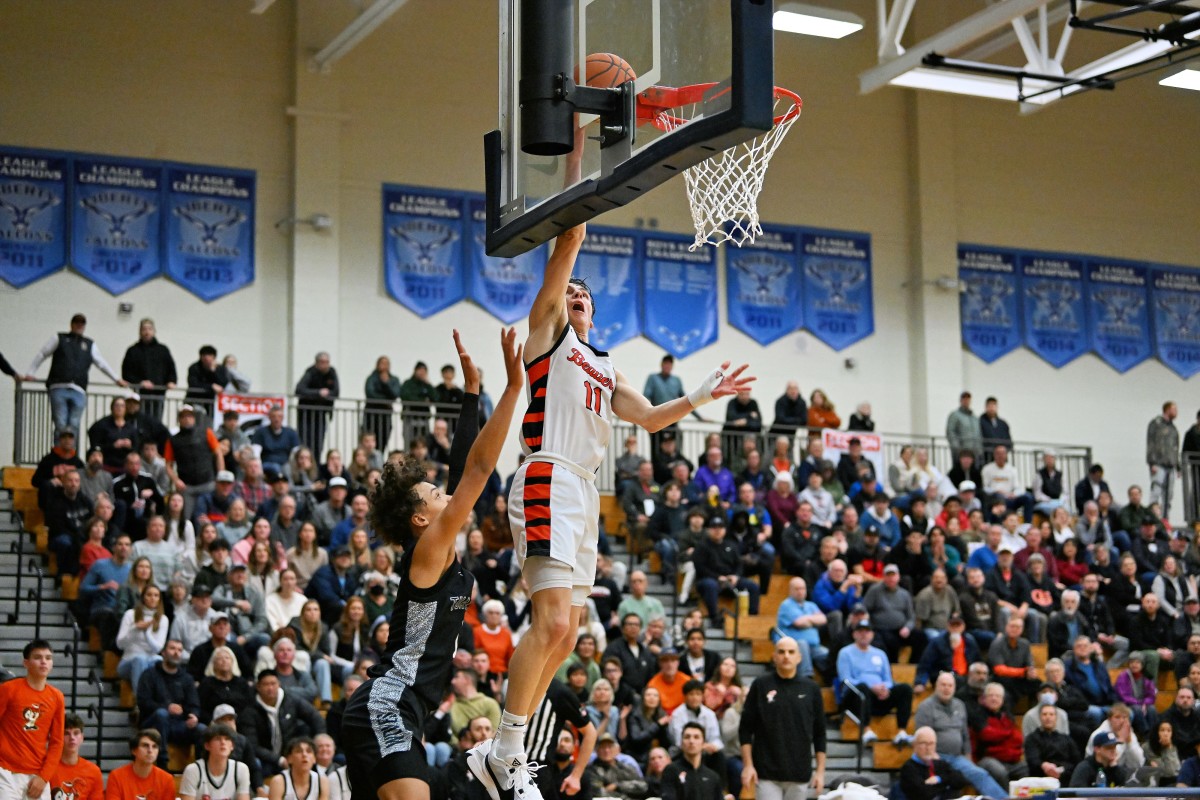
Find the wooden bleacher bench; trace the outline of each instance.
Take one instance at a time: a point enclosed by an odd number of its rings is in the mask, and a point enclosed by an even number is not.
[[[7,489],[28,489],[31,485],[31,480],[35,471],[33,468],[10,466],[4,468],[2,480],[0,487]]]
[[[168,744],[168,764],[167,771],[178,774],[182,772],[194,759],[189,748],[180,745],[172,744]]]
[[[900,731],[894,714],[889,712],[886,716],[873,717],[870,721],[869,727],[873,730],[880,740],[888,742],[890,747],[890,740]],[[859,738],[859,727],[850,714],[846,714],[843,719],[840,730],[840,737],[844,740],[856,742]],[[915,721],[911,716],[905,731],[911,734],[915,731]]]
[[[102,645],[99,632],[94,626],[88,628],[88,650],[94,652],[98,652],[102,649]]]
[[[825,713],[828,714],[834,714],[838,713],[838,705],[833,687],[822,687],[822,695]]]
[[[613,494],[600,494],[599,508],[605,531],[610,536],[615,536],[621,538],[625,537],[624,526],[625,511],[621,508],[619,499]]]
[[[1160,713],[1166,712],[1174,703],[1176,695],[1176,690],[1163,691],[1159,690],[1156,696],[1155,708]]]
[[[78,599],[78,593],[80,581],[77,576],[66,575],[62,577],[61,584],[61,593],[62,599],[69,601],[74,601]]]
[[[103,677],[107,680],[115,680],[119,678],[118,667],[120,658],[116,653],[110,652],[105,652],[103,656]]]
[[[137,704],[135,694],[129,682],[125,680],[121,680],[119,685],[120,687],[120,705],[124,708],[136,708]]]
[[[912,755],[913,750],[911,746],[905,745],[901,747],[890,742],[877,741],[872,744],[873,769],[877,771],[884,770],[899,770]]]
[[[1044,643],[1039,644],[1031,644],[1030,647],[1035,667],[1042,668],[1048,659],[1048,645]]]

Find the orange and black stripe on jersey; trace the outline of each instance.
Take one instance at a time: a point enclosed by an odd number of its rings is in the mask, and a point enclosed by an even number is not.
[[[564,326],[563,331],[549,350],[525,366],[529,387],[530,401],[522,420],[522,441],[532,454],[540,451],[542,444],[549,370],[552,356],[564,339],[569,326]]]
[[[553,464],[540,461],[528,461],[526,467],[523,494],[523,508],[526,537],[526,556],[551,556],[551,488]]]

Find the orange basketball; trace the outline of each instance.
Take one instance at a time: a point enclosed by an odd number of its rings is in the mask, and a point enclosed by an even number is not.
[[[611,53],[596,53],[587,55],[586,64],[586,84],[593,87],[604,88],[616,87],[628,81],[635,80],[637,76],[630,64],[619,56]]]

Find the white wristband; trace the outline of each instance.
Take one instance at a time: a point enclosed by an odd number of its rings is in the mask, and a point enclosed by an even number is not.
[[[710,372],[697,388],[688,393],[687,398],[694,408],[698,408],[701,406],[710,402],[714,399],[713,392],[720,384],[726,376],[721,368],[716,368]]]

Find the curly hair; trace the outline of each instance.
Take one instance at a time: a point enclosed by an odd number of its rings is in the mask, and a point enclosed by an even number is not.
[[[417,460],[406,457],[386,463],[380,479],[370,494],[371,505],[368,517],[371,526],[388,544],[407,546],[413,537],[409,522],[412,516],[423,506],[424,502],[415,490],[416,485],[426,481],[427,475],[423,465]]]

